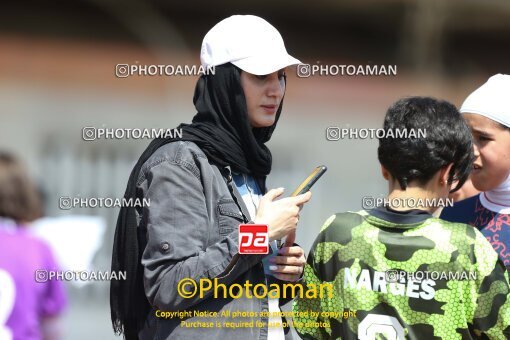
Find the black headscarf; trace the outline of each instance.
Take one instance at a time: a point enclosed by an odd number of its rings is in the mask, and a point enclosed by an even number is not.
[[[264,177],[270,173],[272,161],[271,153],[264,143],[270,139],[281,113],[283,101],[277,111],[275,123],[271,127],[251,128],[248,118],[246,102],[240,79],[241,70],[230,63],[215,67],[215,74],[204,75],[198,80],[193,99],[197,112],[190,124],[180,124],[177,129],[182,129],[182,138],[159,138],[152,141],[137,162],[130,175],[124,196],[126,199],[137,198],[136,185],[142,166],[158,148],[168,143],[180,140],[191,141],[197,144],[206,155],[210,163],[221,167],[230,166],[233,171],[249,174],[255,177]],[[136,339],[151,308],[145,295],[143,284],[143,270],[141,259],[146,243],[146,229],[138,226],[135,208],[122,207],[119,213],[115,232],[112,259],[112,271],[126,271],[126,281],[111,280],[110,299],[111,315],[114,331],[118,334],[124,333],[126,340]]]

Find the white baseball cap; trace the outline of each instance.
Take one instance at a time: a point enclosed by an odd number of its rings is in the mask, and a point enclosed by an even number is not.
[[[510,128],[510,75],[498,74],[493,76],[484,84],[468,96],[462,105],[460,111],[462,113],[473,113],[481,115],[504,125]]]
[[[266,75],[288,66],[301,63],[299,60],[289,55],[286,50],[283,39],[277,29],[270,24],[265,20],[259,17],[251,15],[234,15],[221,21],[212,28],[204,37],[201,48],[201,63],[203,67],[218,66],[230,62],[244,71],[257,75]]]

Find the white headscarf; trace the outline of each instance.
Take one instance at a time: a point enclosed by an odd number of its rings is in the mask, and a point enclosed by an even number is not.
[[[510,128],[510,75],[498,74],[493,76],[484,84],[468,96],[462,105],[460,111],[462,113],[473,113],[481,115],[504,125]]]
[[[498,74],[491,77],[486,83],[469,95],[462,105],[460,111],[462,113],[472,113],[481,115],[510,128],[510,75]],[[492,211],[503,214],[510,214],[510,174],[509,177],[495,189],[480,194],[480,200],[483,206]]]

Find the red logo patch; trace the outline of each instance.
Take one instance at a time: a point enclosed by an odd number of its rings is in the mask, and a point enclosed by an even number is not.
[[[239,227],[239,254],[269,254],[269,245],[268,226],[261,224],[240,224]]]

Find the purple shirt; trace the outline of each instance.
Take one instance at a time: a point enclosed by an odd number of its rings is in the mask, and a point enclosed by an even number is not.
[[[58,270],[55,260],[49,247],[41,240],[31,235],[23,228],[14,228],[0,224],[0,339],[10,338],[7,334],[11,334],[13,340],[32,340],[41,339],[40,322],[42,318],[58,315],[66,305],[65,291],[61,281],[52,280],[45,282],[35,282],[36,270]]]

